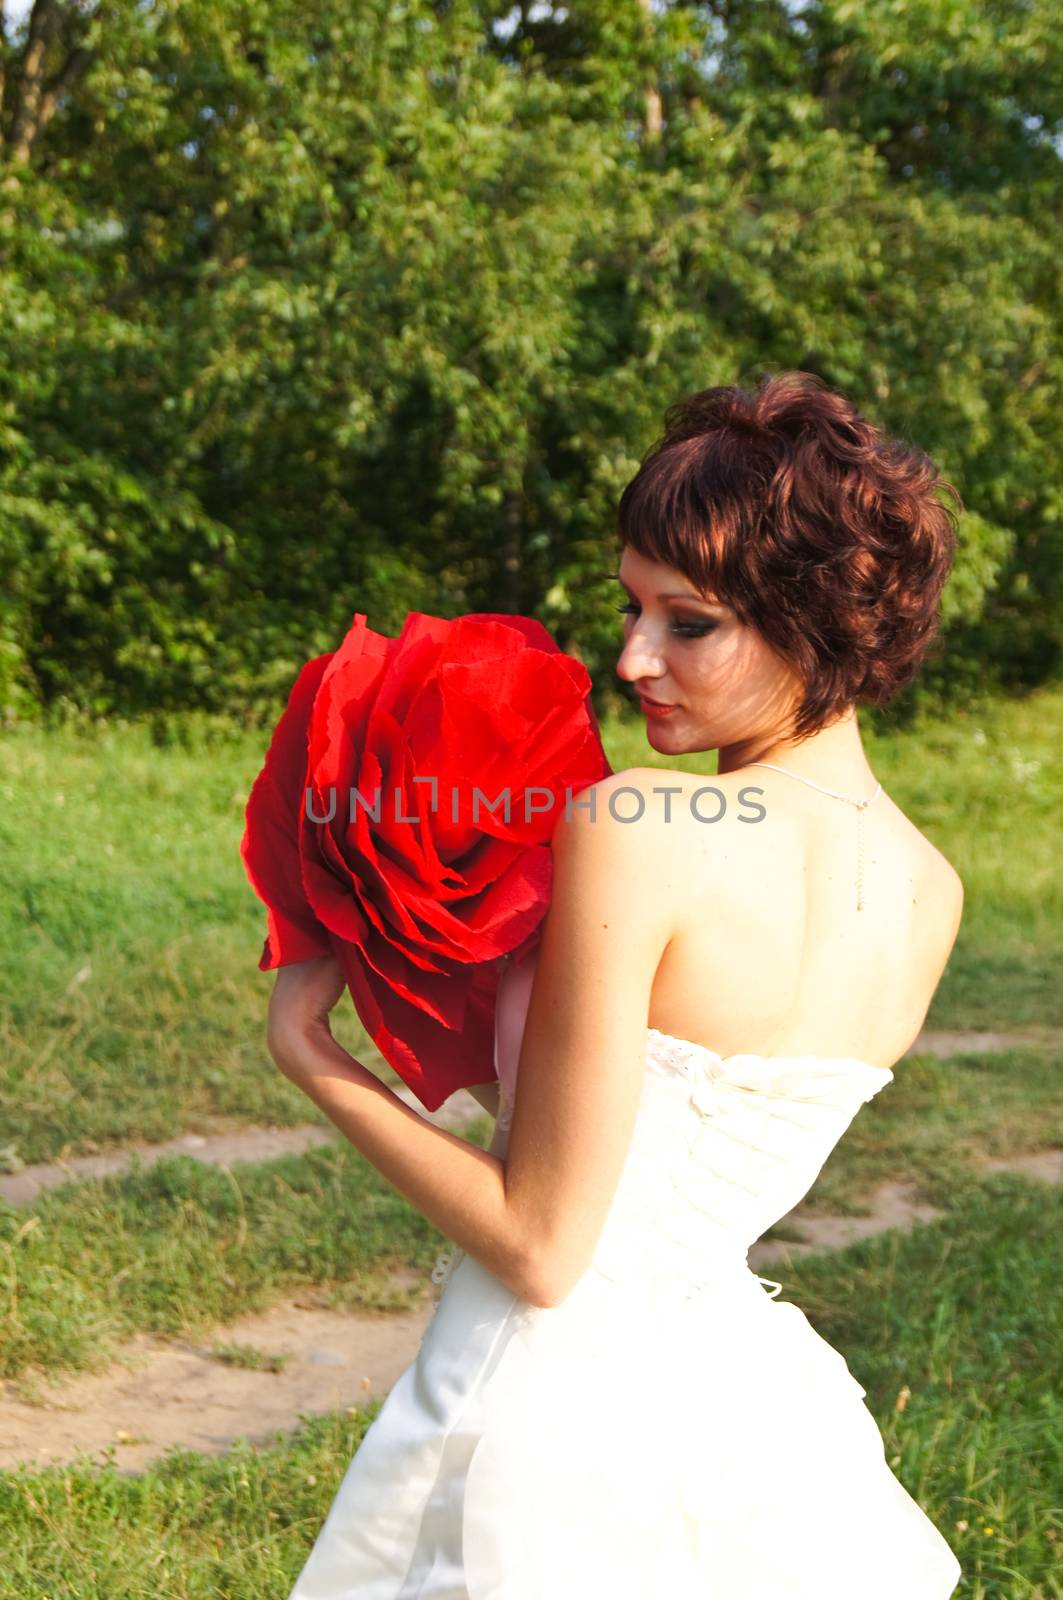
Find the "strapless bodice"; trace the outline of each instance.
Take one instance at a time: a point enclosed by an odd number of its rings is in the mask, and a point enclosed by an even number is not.
[[[814,1055],[771,1057],[743,1054],[722,1057],[706,1047],[648,1027],[645,1047],[646,1075],[630,1148],[593,1260],[593,1270],[618,1282],[638,1284],[672,1279],[694,1288],[745,1267],[749,1247],[804,1198],[859,1108],[893,1078],[893,1070],[850,1059]],[[514,1104],[514,1085],[502,1097],[493,1151],[504,1157]]]
[[[646,1046],[647,1075],[633,1140],[593,1262],[595,1270],[624,1282],[674,1277],[695,1288],[716,1279],[723,1272],[745,1267],[749,1247],[803,1199],[861,1105],[892,1079],[892,1071],[845,1059],[814,1056],[772,1058],[741,1054],[723,1058],[702,1046],[648,1028]]]
[[[749,1247],[801,1202],[859,1109],[893,1078],[893,1070],[850,1058],[808,1054],[771,1057],[743,1053],[721,1056],[706,1046],[647,1027],[645,1042],[646,1072],[633,1135],[615,1195],[594,1254],[594,1273],[645,1289],[651,1281],[680,1284],[689,1291],[746,1268]],[[534,969],[533,956],[506,973],[499,992],[496,1028],[496,1065],[501,1087],[499,1112],[490,1151],[505,1159],[516,1096],[517,1064]]]
[[[758,1056],[750,1054],[725,1055],[649,1026],[645,1035],[645,1078],[629,1154],[593,1260],[598,1271],[624,1281],[675,1276],[695,1286],[744,1263],[750,1246],[803,1199],[860,1107],[893,1079],[892,1069],[837,1056]],[[536,952],[503,974],[496,1013],[496,1068],[501,1088],[493,1151],[504,1156],[512,1118],[523,1025],[532,991]]]

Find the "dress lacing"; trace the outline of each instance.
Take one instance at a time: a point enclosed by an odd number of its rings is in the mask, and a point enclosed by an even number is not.
[[[698,1044],[647,1027],[647,1057],[650,1064],[679,1075],[689,1086],[687,1105],[697,1114],[700,1124],[725,1112],[731,1087],[723,1076],[710,1070],[711,1053]],[[692,1163],[698,1165],[694,1152],[699,1139],[697,1130],[686,1142],[679,1159],[669,1163],[670,1199],[659,1212],[655,1207],[651,1219],[657,1232],[674,1245],[686,1246],[684,1239],[667,1226],[668,1218],[694,1210],[704,1215],[710,1214],[686,1189],[680,1179],[685,1178]],[[655,1274],[653,1261],[647,1258],[643,1264],[646,1284],[653,1278],[680,1278],[686,1281],[688,1299],[710,1284],[720,1271],[720,1262],[676,1259],[662,1260]],[[609,1270],[610,1252],[600,1247],[590,1269],[598,1275],[621,1283],[628,1277],[632,1240],[629,1235],[622,1243],[621,1253],[625,1266],[618,1278]],[[774,1300],[782,1291],[782,1283],[752,1274]]]
[[[692,1083],[690,1102],[702,1117],[715,1115],[720,1108],[712,1080],[705,1069],[705,1053],[700,1046],[648,1029],[647,1033],[653,1047],[653,1054],[658,1061],[663,1060]],[[431,1275],[431,1282],[437,1289],[432,1302],[438,1307],[451,1277],[467,1253],[455,1244],[437,1257]],[[514,1100],[502,1086],[495,1132],[508,1133],[512,1123]],[[753,1274],[759,1283],[770,1291],[769,1298],[776,1298],[782,1291],[782,1283]],[[677,1201],[683,1197],[680,1187],[673,1176],[672,1182]],[[596,1262],[592,1267],[602,1276],[610,1276]],[[699,1281],[692,1280],[693,1292],[699,1287]]]

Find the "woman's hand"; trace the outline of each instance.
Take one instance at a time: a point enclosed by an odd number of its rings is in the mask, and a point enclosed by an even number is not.
[[[278,969],[268,1011],[267,1042],[270,1053],[279,1067],[287,1073],[296,1066],[300,1052],[307,1042],[324,1034],[332,1038],[329,1014],[344,992],[346,985],[340,964],[334,954],[283,966]]]

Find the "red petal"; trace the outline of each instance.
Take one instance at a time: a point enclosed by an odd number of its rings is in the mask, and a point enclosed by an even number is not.
[[[245,811],[245,829],[240,848],[247,875],[256,894],[268,907],[268,933],[259,967],[264,970],[330,953],[332,947],[327,930],[320,923],[306,897],[301,874],[297,824],[303,797],[307,761],[306,732],[313,700],[331,657],[328,653],[308,661],[300,671],[270,741],[263,768],[253,784]]]

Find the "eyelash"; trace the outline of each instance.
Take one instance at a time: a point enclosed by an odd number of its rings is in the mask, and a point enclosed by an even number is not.
[[[716,628],[717,624],[711,621],[700,623],[685,623],[676,621],[672,626],[672,631],[679,637],[690,640],[703,637]],[[626,614],[637,615],[640,610],[633,602],[616,607],[618,611]]]

